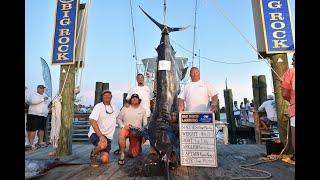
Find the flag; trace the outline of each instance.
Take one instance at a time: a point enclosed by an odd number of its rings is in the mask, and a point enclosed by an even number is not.
[[[41,57],[40,56],[42,67],[42,72],[44,83],[46,88],[45,89],[46,94],[51,98],[52,98],[52,86],[51,75],[49,67],[46,61]]]

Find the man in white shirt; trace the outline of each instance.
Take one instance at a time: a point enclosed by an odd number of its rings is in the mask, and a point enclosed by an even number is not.
[[[261,123],[264,128],[264,129],[268,130],[268,126],[272,125],[276,125],[277,124],[277,120],[276,105],[275,100],[273,100],[273,95],[269,95],[268,94],[266,102],[265,100],[258,109],[259,112],[266,112],[267,116],[264,116],[260,117]]]
[[[131,125],[138,128],[141,128],[147,125],[147,115],[145,109],[140,105],[141,99],[140,99],[138,94],[132,94],[130,99],[129,102],[129,107],[123,107],[119,114],[118,118],[117,116],[117,121],[120,127],[118,144],[119,144],[120,153],[119,162],[118,160],[119,165],[124,165],[125,151],[126,139],[129,138],[130,145],[129,146],[129,156],[134,157],[138,156],[141,151],[142,138],[139,136],[135,134],[129,129],[129,125]]]
[[[179,112],[186,111],[200,112],[201,111],[211,111],[214,113],[218,111],[217,107],[218,99],[218,94],[214,87],[209,83],[204,81],[200,80],[200,72],[198,68],[196,67],[192,67],[190,71],[191,82],[185,86],[184,90],[180,93],[178,97],[179,99]],[[211,104],[209,107],[209,97],[211,100]]]
[[[144,83],[144,78],[143,74],[138,73],[136,77],[137,85],[129,90],[129,91],[126,98],[127,102],[130,99],[132,94],[138,94],[141,100],[141,104],[140,105],[145,109],[148,120],[148,122],[150,121],[151,111],[151,106],[153,102],[152,100],[153,98],[153,93],[150,87],[146,86]],[[149,149],[150,154],[156,154],[156,152],[150,145],[150,151]]]
[[[234,115],[234,117],[238,125],[240,124],[240,110],[238,106],[237,101],[234,101],[233,111]]]
[[[138,94],[141,100],[141,104],[140,104],[145,110],[147,114],[148,119],[149,118],[151,114],[151,105],[153,97],[153,93],[151,89],[146,85],[144,83],[144,78],[143,74],[138,73],[136,77],[137,82],[137,86],[135,86],[129,90],[129,91],[126,98],[127,102],[130,99],[132,94]]]
[[[28,105],[29,103],[29,108],[27,118],[26,128],[29,142],[33,150],[36,149],[34,142],[35,134],[36,131],[38,131],[38,142],[37,144],[41,147],[47,146],[46,145],[44,141],[43,143],[44,132],[45,126],[46,128],[46,123],[48,112],[48,106],[50,102],[49,98],[44,92],[45,87],[42,85],[38,85],[37,88],[37,92],[30,95],[29,99],[27,101]]]
[[[112,141],[116,125],[116,117],[118,116],[119,112],[118,108],[115,105],[111,104],[112,94],[110,90],[105,90],[102,94],[102,102],[95,105],[89,117],[90,121],[90,127],[89,131],[88,136],[91,142],[95,147],[91,152],[90,157],[92,167],[97,167],[99,165],[96,159],[96,155],[100,153],[100,158],[102,163],[109,163],[109,153],[111,149],[111,141]]]

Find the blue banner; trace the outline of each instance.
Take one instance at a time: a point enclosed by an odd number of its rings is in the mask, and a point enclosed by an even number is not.
[[[261,9],[262,19],[266,49],[266,54],[278,53],[282,53],[293,52],[295,48],[294,45],[294,37],[292,28],[291,23],[290,12],[288,2],[288,0],[261,0]]]
[[[187,114],[189,113],[183,113],[181,116],[181,122],[184,123],[212,123],[213,121],[213,114],[211,113],[193,113]]]
[[[40,56],[42,67],[42,72],[44,83],[46,88],[45,89],[46,94],[52,99],[52,85],[51,76],[50,69],[46,61],[41,57]]]
[[[55,27],[53,43],[53,49],[52,64],[75,64],[75,56],[76,30],[77,24],[78,4],[78,0],[57,0],[57,5],[55,23]]]

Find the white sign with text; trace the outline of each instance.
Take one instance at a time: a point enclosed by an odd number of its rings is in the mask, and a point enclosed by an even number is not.
[[[214,118],[214,114],[210,112],[183,112],[179,114],[180,144],[180,157],[182,166],[192,166],[213,167],[217,167],[217,158],[216,143]]]

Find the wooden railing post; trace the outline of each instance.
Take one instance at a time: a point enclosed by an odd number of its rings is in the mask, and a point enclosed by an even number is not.
[[[256,143],[258,144],[262,144],[261,138],[260,127],[260,119],[259,112],[254,110],[253,113],[254,120],[255,124],[255,135]]]
[[[231,144],[235,144],[237,143],[236,126],[234,118],[233,109],[233,103],[232,90],[230,89],[224,89],[225,108],[226,109],[227,119],[228,124],[229,138],[230,138],[229,141]]]

